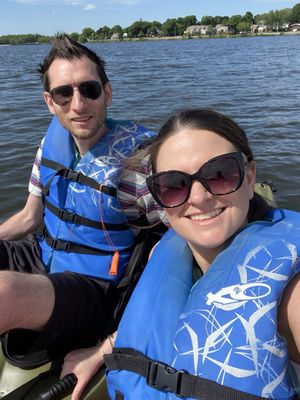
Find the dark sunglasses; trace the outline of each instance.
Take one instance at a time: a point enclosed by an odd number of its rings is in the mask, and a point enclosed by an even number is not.
[[[64,85],[51,89],[50,94],[54,102],[60,106],[65,105],[69,102],[74,92],[74,87],[71,85]],[[91,100],[95,100],[99,98],[102,92],[101,84],[97,81],[86,81],[79,84],[77,88],[78,88],[80,94],[84,97]]]
[[[207,191],[215,195],[224,195],[232,193],[239,189],[244,179],[244,165],[247,160],[245,155],[241,152],[234,152],[212,158],[208,161],[195,173],[191,175],[184,172],[173,170],[154,174],[145,179],[151,194],[159,205],[165,208],[170,208],[177,207],[185,203],[189,198],[193,181],[197,180],[204,186]]]

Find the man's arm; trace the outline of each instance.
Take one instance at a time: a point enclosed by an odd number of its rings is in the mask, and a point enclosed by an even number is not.
[[[0,240],[17,240],[22,238],[28,234],[34,231],[42,224],[43,220],[43,211],[44,207],[43,205],[42,198],[29,193],[26,203],[24,208],[16,214],[0,225]]]

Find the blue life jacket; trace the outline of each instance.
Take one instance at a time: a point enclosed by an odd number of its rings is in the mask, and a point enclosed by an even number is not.
[[[286,210],[274,210],[267,215],[266,220],[250,224],[237,234],[228,248],[218,255],[206,273],[193,286],[192,277],[192,254],[186,242],[173,231],[167,232],[156,248],[128,304],[120,324],[114,352],[105,359],[108,368],[107,382],[111,399],[165,399],[177,399],[176,393],[184,398],[226,399],[292,399],[295,394],[294,384],[291,378],[286,343],[277,330],[277,311],[284,289],[293,276],[300,270],[300,213]]]
[[[42,150],[41,175],[45,208],[44,217],[45,229],[44,234],[40,241],[43,262],[52,273],[67,270],[111,281],[118,281],[123,273],[131,253],[131,247],[134,242],[134,233],[126,224],[126,219],[120,207],[116,194],[116,189],[119,183],[122,166],[122,161],[143,143],[155,134],[132,121],[118,121],[107,118],[106,123],[108,131],[97,144],[87,151],[74,168],[75,154],[75,146],[72,136],[59,123],[56,117],[54,117],[46,134]],[[111,268],[113,255],[119,252],[119,261],[117,270]]]

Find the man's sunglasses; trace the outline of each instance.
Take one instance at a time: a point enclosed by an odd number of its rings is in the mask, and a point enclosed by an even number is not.
[[[235,192],[242,185],[244,178],[244,166],[246,161],[246,156],[241,152],[234,152],[212,158],[208,161],[195,173],[191,175],[184,172],[173,170],[157,173],[150,176],[145,180],[151,193],[154,198],[159,205],[165,208],[170,208],[177,207],[185,203],[189,198],[193,181],[197,180],[204,186],[207,191],[215,195],[224,195]]]
[[[51,97],[55,103],[61,106],[66,105],[71,99],[73,95],[75,86],[74,88],[72,85],[63,85],[52,89],[50,92]],[[99,98],[102,92],[101,84],[97,81],[86,81],[79,84],[76,88],[78,88],[80,94],[84,97],[91,100],[95,100]]]

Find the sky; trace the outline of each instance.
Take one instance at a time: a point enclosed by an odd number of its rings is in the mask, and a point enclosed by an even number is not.
[[[115,25],[120,25],[124,28],[141,19],[145,21],[156,21],[163,22],[170,18],[184,17],[190,15],[196,15],[198,21],[205,15],[218,16],[244,15],[248,10],[254,15],[285,8],[291,8],[300,1],[292,0],[0,0],[0,35],[35,33],[46,35],[53,35],[58,32],[65,32],[70,33],[74,32],[81,33],[84,28],[88,27],[96,30],[105,25],[111,28]]]

